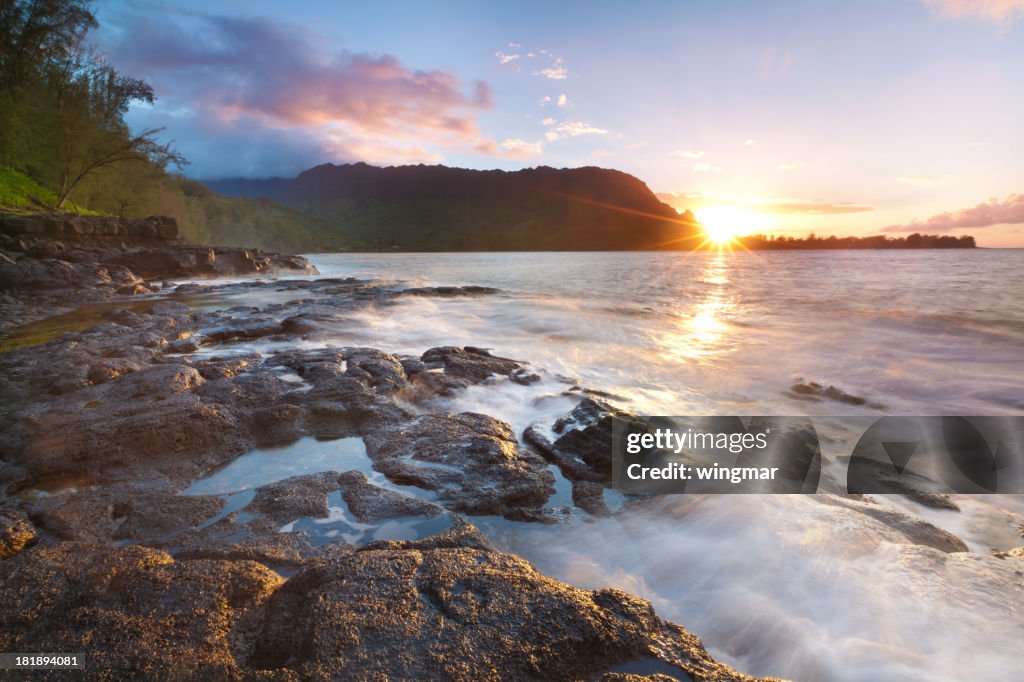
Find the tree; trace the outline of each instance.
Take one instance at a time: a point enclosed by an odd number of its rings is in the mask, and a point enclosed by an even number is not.
[[[88,0],[0,0],[0,162],[22,169],[55,191],[60,209],[83,180],[110,166],[128,163],[141,164],[140,169],[166,169],[168,165],[182,166],[187,161],[167,144],[160,143],[157,138],[163,129],[155,128],[133,133],[123,119],[132,102],[152,103],[155,98],[152,87],[142,80],[121,75],[101,56],[86,46],[87,33],[97,25]]]
[[[127,162],[151,164],[164,170],[170,164],[180,167],[188,162],[168,144],[161,144],[155,138],[164,128],[153,128],[133,135],[123,119],[133,101],[153,104],[155,97],[151,86],[143,80],[123,76],[92,50],[79,49],[52,71],[50,77],[56,96],[57,123],[59,140],[59,177],[56,183],[57,207],[61,208],[70,195],[86,177],[106,167]]]
[[[88,0],[0,0],[0,90],[9,90],[35,79],[41,66],[50,63],[60,62],[75,52],[82,43],[87,33],[98,25],[91,10],[92,2]]]

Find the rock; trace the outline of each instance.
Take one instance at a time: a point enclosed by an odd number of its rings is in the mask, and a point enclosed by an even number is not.
[[[407,383],[407,378],[402,364],[392,355],[370,348],[347,348],[343,351],[347,368],[345,375],[364,380],[370,387],[381,393],[390,393],[404,388]]]
[[[553,490],[554,478],[541,458],[519,446],[508,425],[485,415],[470,413],[427,415],[415,418],[398,428],[385,429],[364,437],[369,455],[375,462],[374,467],[395,482],[438,491],[440,503],[450,509],[471,514],[502,514],[514,507],[541,507]]]
[[[283,332],[281,321],[276,319],[250,318],[237,319],[233,318],[214,326],[203,328],[200,333],[208,341],[222,343],[228,341],[249,340],[281,333]]]
[[[898,510],[881,506],[869,501],[864,501],[832,495],[816,495],[815,499],[821,503],[850,509],[866,515],[901,533],[910,543],[930,547],[947,553],[968,552],[968,547],[960,538],[921,519],[910,516]]]
[[[36,499],[28,507],[41,529],[61,539],[93,542],[109,542],[126,540],[133,542],[155,542],[188,530],[218,513],[224,505],[223,498],[212,496],[183,496],[169,490],[155,490],[144,485],[117,484],[103,487],[89,487],[75,491],[67,491]]]
[[[522,364],[514,360],[492,356],[488,350],[472,347],[463,348],[448,346],[429,349],[422,355],[421,360],[427,367],[443,367],[445,374],[468,383],[480,383],[494,375],[509,376],[522,368]]]
[[[36,547],[0,563],[0,648],[4,651],[88,652],[88,676],[95,679],[240,679],[243,673],[254,631],[260,624],[267,599],[285,581],[280,575],[253,561],[175,560],[163,551],[136,546],[113,550],[77,543],[62,543],[51,547]]]
[[[280,533],[275,531],[268,534],[246,537],[236,542],[218,541],[201,542],[179,550],[174,555],[177,560],[196,559],[207,559],[227,561],[254,561],[265,565],[273,569],[294,568],[305,565],[315,556],[316,552],[307,540],[296,533]]]
[[[572,483],[572,496],[573,502],[576,506],[594,516],[610,516],[611,512],[604,499],[604,486],[596,482],[584,480],[579,480]]]
[[[641,418],[629,412],[614,408],[603,402],[588,397],[583,399],[571,412],[555,421],[553,430],[557,438],[553,443],[535,426],[529,427],[524,434],[524,439],[535,447],[549,460],[558,465],[563,474],[572,481],[594,481],[606,485],[610,484],[612,472],[611,449],[613,423],[615,419],[642,422]]]
[[[480,548],[421,542],[397,543],[334,554],[295,575],[268,600],[262,629],[250,660],[255,667],[292,670],[302,677],[372,679],[591,679],[616,666],[647,656],[685,675],[704,680],[750,680],[711,659],[696,636],[657,617],[649,603],[617,590],[585,591],[548,579],[520,558]]]
[[[101,402],[90,409],[71,413],[44,413],[30,424],[22,423],[18,449],[9,454],[36,479],[58,476],[87,475],[102,480],[123,480],[125,476],[166,477],[181,481],[192,480],[205,472],[222,465],[248,448],[249,440],[241,428],[239,417],[225,406],[206,404],[190,393],[166,396],[154,403],[121,394],[116,402]]]
[[[529,385],[540,381],[541,377],[536,373],[521,367],[520,369],[514,370],[509,376],[513,382],[523,385]]]
[[[255,497],[245,510],[262,516],[275,526],[279,526],[302,517],[323,518],[329,516],[328,495],[332,492],[339,489],[338,472],[323,472],[314,474],[291,477],[257,489]]]
[[[1011,558],[1024,559],[1024,547],[1018,547],[1005,551],[999,551],[993,552],[993,556],[1000,558]]]
[[[8,559],[19,552],[35,539],[36,535],[35,528],[24,513],[18,510],[0,508],[0,560]]]
[[[865,405],[868,401],[861,397],[850,394],[832,385],[826,387],[816,382],[803,383],[799,381],[790,387],[790,391],[798,397],[808,397],[817,399],[825,398],[852,405]],[[873,404],[872,407],[878,407]]]
[[[434,516],[444,512],[442,508],[434,504],[369,484],[365,475],[358,471],[350,471],[341,475],[339,482],[342,487],[342,496],[353,516],[361,522],[368,522],[407,516],[419,515]]]

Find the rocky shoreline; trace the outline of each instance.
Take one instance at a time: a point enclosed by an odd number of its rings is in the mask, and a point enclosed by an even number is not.
[[[473,297],[499,294],[483,287],[406,288],[352,279],[309,279],[173,285],[170,280],[213,274],[312,273],[305,259],[233,249],[204,249],[179,244],[158,219],[121,226],[140,242],[110,246],[61,223],[60,231],[15,231],[6,218],[0,243],[4,331],[37,316],[103,301],[99,323],[0,354],[0,651],[90,651],[90,675],[98,679],[453,679],[752,680],[712,659],[693,633],[657,617],[650,603],[614,589],[587,591],[547,578],[519,557],[498,551],[472,523],[474,516],[502,517],[513,523],[559,523],[570,513],[611,516],[605,493],[611,477],[606,440],[612,413],[625,414],[578,386],[564,385],[578,405],[547,431],[536,427],[519,434],[494,415],[436,412],[433,401],[482,385],[537,382],[543,369],[472,346],[428,348],[416,356],[363,347],[324,347],[323,339],[359,309],[390,306],[408,296]],[[329,450],[341,441],[360,443],[363,467],[290,475],[240,492],[195,493],[192,487],[259,450],[320,443]],[[850,496],[821,496],[826,504],[864,514],[906,542],[949,553],[967,550],[959,538],[908,515]],[[239,294],[268,301],[258,306],[204,307],[194,301]],[[350,535],[328,536],[310,531],[335,516],[342,509]],[[570,482],[573,509],[552,505],[556,473]],[[431,529],[411,539],[379,539],[395,528]]]
[[[284,271],[315,274],[316,270],[305,258],[236,247],[208,247],[187,244],[179,238],[177,225],[173,218],[161,217],[127,220],[101,216],[84,216],[65,214],[20,214],[0,212],[0,315],[0,337],[15,326],[71,310],[88,301],[108,301],[121,297],[136,296],[161,291],[165,279],[193,279],[219,276],[266,274]]]

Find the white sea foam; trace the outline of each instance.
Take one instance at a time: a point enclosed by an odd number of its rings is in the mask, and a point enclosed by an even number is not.
[[[967,252],[849,252],[702,254],[345,254],[310,256],[325,276],[374,277],[434,285],[485,285],[503,289],[502,295],[458,298],[408,297],[393,305],[356,311],[334,338],[318,339],[317,344],[364,345],[414,355],[438,345],[475,345],[533,363],[543,381],[526,387],[502,380],[432,404],[433,409],[482,412],[510,422],[518,434],[533,421],[548,425],[574,404],[562,394],[573,382],[617,394],[619,405],[647,414],[883,415],[888,414],[1019,414],[1024,408],[1020,390],[1024,360],[1024,251],[979,250]],[[928,509],[899,497],[879,499],[963,537],[972,552],[952,555],[908,544],[906,538],[863,513],[822,504],[809,496],[665,496],[641,511],[628,506],[615,518],[542,525],[474,518],[499,547],[522,554],[551,576],[588,588],[616,586],[652,600],[662,615],[700,634],[713,654],[747,672],[806,680],[909,680],[1012,679],[1019,669],[1019,643],[1024,640],[1023,561],[990,557],[988,552],[1023,544],[1018,525],[1024,517],[1023,499],[1007,496],[957,497],[963,512]],[[860,406],[830,400],[806,401],[785,392],[798,379],[833,385],[870,403]]]

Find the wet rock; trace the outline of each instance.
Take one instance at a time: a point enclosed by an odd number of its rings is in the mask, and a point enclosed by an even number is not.
[[[552,427],[556,439],[552,442],[537,426],[531,426],[524,434],[524,439],[536,447],[548,459],[558,466],[565,476],[572,481],[592,481],[606,485],[610,484],[612,472],[611,448],[613,423],[617,419],[642,422],[641,418],[629,412],[614,408],[603,402],[588,397],[583,399],[571,412],[558,419]]]
[[[298,533],[283,533],[273,532],[244,538],[236,542],[210,541],[193,545],[175,552],[174,555],[177,560],[198,559],[207,559],[227,561],[252,561],[260,563],[273,569],[298,567],[304,565],[316,556],[316,549]]]
[[[429,349],[422,355],[421,360],[427,368],[442,367],[446,375],[470,383],[480,383],[495,375],[509,376],[522,368],[522,364],[514,360],[492,356],[488,350],[480,348],[447,346]]]
[[[157,400],[178,394],[187,393],[207,382],[193,367],[176,364],[157,364],[132,372],[119,374],[107,385],[107,389],[101,396],[112,402],[127,401],[140,399]]]
[[[300,421],[302,417],[302,411],[298,406],[287,404],[281,404],[268,407],[254,409],[249,412],[246,417],[249,424],[248,432],[255,445],[262,447],[280,446],[293,442],[302,436]]]
[[[596,482],[584,480],[580,480],[572,482],[572,497],[574,505],[595,516],[609,516],[611,512],[604,499],[604,486]]]
[[[224,505],[223,498],[211,496],[181,496],[170,490],[155,490],[142,486],[126,484],[67,491],[40,498],[29,503],[28,508],[40,529],[59,538],[92,542],[107,542],[125,540],[136,542],[154,542],[187,530],[218,513]]]
[[[155,315],[191,315],[191,308],[184,304],[176,301],[161,301],[152,305],[148,310],[149,313]],[[168,282],[164,282],[160,287],[167,288]]]
[[[323,678],[468,679],[589,679],[622,663],[645,657],[655,658],[696,679],[749,680],[712,660],[696,636],[657,617],[649,603],[616,590],[584,591],[544,577],[522,559],[486,549],[422,542],[398,543],[335,554],[293,576],[267,603],[263,627],[250,660],[254,666],[269,669],[287,668],[301,675]]]
[[[0,508],[0,560],[4,560],[15,555],[35,539],[36,535],[36,529],[26,515],[21,510]]]
[[[1005,551],[999,551],[993,552],[993,556],[1000,558],[1011,558],[1024,559],[1024,547],[1018,547]]]
[[[127,476],[164,477],[181,481],[192,480],[205,472],[222,465],[248,448],[250,440],[241,427],[239,417],[225,406],[204,403],[191,393],[173,393],[155,400],[153,394],[142,393],[136,396],[121,393],[116,401],[101,401],[91,409],[68,412],[50,411],[16,425],[15,433],[4,433],[6,441],[14,440],[13,461],[22,466],[36,479],[65,475],[89,475],[101,480],[122,480]]]
[[[858,406],[867,404],[867,399],[850,394],[832,385],[825,386],[816,382],[805,383],[801,380],[790,387],[790,395],[799,399],[819,400],[823,398]],[[868,406],[878,409],[884,406],[872,404]]]
[[[320,473],[292,477],[257,489],[255,497],[245,510],[260,515],[276,527],[302,517],[323,518],[329,516],[328,495],[340,488],[339,472],[324,472]]]
[[[949,495],[935,490],[946,488],[943,484],[929,478],[918,472],[907,470],[898,473],[891,465],[861,457],[855,459],[857,487],[861,491],[867,490],[882,493],[900,494],[917,503],[936,509],[943,509],[960,512],[960,508]],[[854,480],[854,471],[849,471],[848,476],[849,480]],[[851,459],[846,457],[846,462]]]
[[[119,358],[112,358],[99,361],[91,366],[86,376],[87,380],[94,384],[98,384],[105,383],[122,375],[136,371],[140,369],[140,365],[132,361]]]
[[[165,348],[167,353],[172,354],[183,354],[192,353],[198,351],[202,344],[202,336],[191,336],[186,338],[176,340],[169,342]]]
[[[383,430],[365,437],[368,455],[375,461],[375,468],[396,482],[438,491],[439,502],[450,509],[471,514],[501,514],[514,507],[541,507],[553,490],[554,478],[541,458],[519,446],[508,425],[485,415],[471,413],[447,414],[418,416],[397,428]]]
[[[502,290],[489,287],[477,286],[469,285],[471,286],[450,286],[428,287],[414,287],[405,289],[401,291],[401,295],[412,296],[446,297],[475,296],[481,296],[499,294]]]
[[[357,471],[349,471],[340,476],[339,483],[342,487],[342,496],[353,516],[362,523],[413,515],[435,516],[445,511],[437,505],[370,484],[364,473]]]
[[[496,551],[495,547],[477,527],[463,521],[459,521],[451,528],[441,533],[415,540],[397,540],[375,541],[367,544],[361,549],[368,550],[392,549],[397,550],[427,550],[449,548],[467,548],[491,551]]]
[[[404,387],[407,383],[407,379],[403,365],[393,356],[373,348],[347,348],[343,351],[347,369],[344,375],[363,380],[372,388],[381,393],[391,393]]]
[[[207,342],[214,342],[221,343],[229,341],[249,340],[282,333],[282,325],[280,320],[264,318],[233,318],[216,325],[203,328],[200,332]]]
[[[514,370],[509,376],[513,382],[523,385],[529,385],[540,381],[541,377],[536,373],[521,367],[520,369]]]
[[[35,547],[0,563],[0,649],[7,651],[89,652],[89,677],[96,679],[239,679],[243,674],[254,630],[263,619],[263,608],[269,596],[285,581],[280,575],[253,561],[175,560],[165,552],[137,546],[111,550],[75,543],[62,543],[52,547]]]
[[[930,547],[947,553],[968,552],[968,547],[960,538],[921,519],[913,517],[898,510],[872,503],[833,495],[819,495],[814,498],[821,503],[853,510],[868,516],[882,523],[903,535],[910,543]]]

